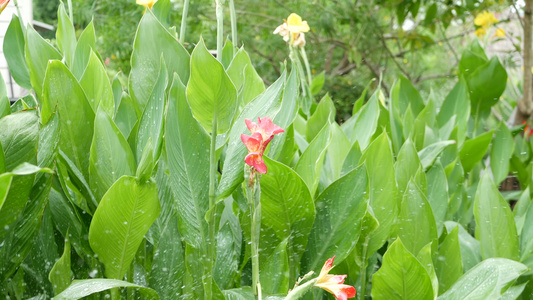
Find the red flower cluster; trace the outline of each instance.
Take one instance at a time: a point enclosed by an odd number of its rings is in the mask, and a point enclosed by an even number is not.
[[[315,286],[319,287],[329,292],[334,295],[337,300],[344,300],[355,297],[356,293],[355,288],[349,285],[343,284],[345,279],[348,275],[328,275],[329,271],[333,268],[333,263],[335,256],[326,261],[319,275]]]
[[[265,117],[261,118],[258,118],[258,124],[255,123],[248,119],[244,119],[249,131],[253,134],[249,136],[241,133],[241,139],[248,149],[249,153],[245,158],[245,162],[260,173],[264,174],[268,171],[262,157],[265,149],[274,136],[276,134],[284,132],[283,129],[273,123],[269,117]]]
[[[525,124],[527,125],[525,126],[524,131],[524,135],[527,139],[528,138],[533,135],[533,128],[531,128],[529,123],[525,123],[527,122],[525,121],[522,123]]]

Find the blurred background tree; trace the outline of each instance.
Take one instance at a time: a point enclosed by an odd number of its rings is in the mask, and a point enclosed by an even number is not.
[[[412,81],[426,99],[432,92],[436,99],[443,99],[456,81],[459,60],[464,49],[468,48],[474,39],[479,39],[489,55],[498,55],[509,75],[510,80],[503,101],[492,109],[503,118],[508,118],[521,95],[522,66],[521,57],[523,3],[513,1],[449,0],[289,0],[235,0],[238,28],[238,45],[247,49],[258,72],[269,85],[280,73],[284,60],[288,60],[288,47],[280,36],[271,33],[291,12],[296,12],[309,23],[311,30],[306,36],[307,43],[306,48],[314,77],[324,71],[325,83],[321,95],[328,92],[334,101],[338,112],[337,117],[341,122],[350,115],[352,106],[372,79],[373,86],[380,83],[386,95],[394,81],[400,74]],[[128,74],[131,48],[137,24],[143,13],[143,7],[136,5],[134,0],[73,0],[75,26],[82,29],[93,19],[99,37],[98,46],[104,60],[109,57],[109,69]],[[216,22],[214,0],[192,0],[189,8],[187,34],[185,44],[190,51],[202,35],[210,48],[215,49]],[[56,12],[59,1],[34,0],[35,19],[56,25]],[[179,29],[184,0],[172,0],[168,26]],[[475,17],[484,12],[492,12],[499,21],[486,27],[474,24]],[[226,5],[225,30],[230,37],[229,10]]]

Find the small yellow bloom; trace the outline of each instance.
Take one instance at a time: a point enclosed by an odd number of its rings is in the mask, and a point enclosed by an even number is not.
[[[475,32],[475,34],[479,37],[481,37],[485,35],[486,33],[485,29],[481,28],[478,28]]]
[[[442,42],[438,42],[439,47],[440,46],[443,46],[443,43]]]
[[[291,33],[295,33],[308,32],[310,29],[309,24],[308,26],[307,21],[303,21],[301,17],[295,13],[291,13],[287,19],[288,29]]]
[[[484,27],[482,28],[486,29],[491,26],[491,25],[500,22],[495,18],[494,14],[490,12],[485,11],[480,13],[475,17],[474,24],[477,26]]]
[[[408,62],[407,58],[406,60],[405,58],[403,61],[404,64],[407,64]]]
[[[496,36],[501,38],[505,37],[505,31],[503,29],[499,28],[498,28],[495,33]]]
[[[141,5],[147,8],[149,8],[151,9],[153,5],[154,5],[156,1],[157,3],[157,0],[136,0],[136,4]]]
[[[112,54],[111,58],[114,60],[116,60],[117,59],[116,55]]]

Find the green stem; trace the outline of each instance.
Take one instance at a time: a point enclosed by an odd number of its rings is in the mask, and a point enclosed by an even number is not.
[[[229,3],[230,12],[231,24],[232,38],[233,48],[233,52],[235,56],[235,52],[236,54],[238,44],[237,35],[237,27],[236,14],[235,9],[234,0],[230,0]]]
[[[304,101],[302,104],[302,109],[305,114],[309,116],[310,112],[310,108],[312,103],[312,96],[310,95],[309,86],[306,79],[306,74],[304,71],[302,64],[298,55],[293,46],[290,45],[290,56],[291,60],[296,67],[299,75],[300,83],[302,91],[302,94]]]
[[[216,149],[217,125],[216,113],[213,118],[213,122],[211,135],[210,156],[209,188],[209,214],[208,231],[207,250],[208,268],[206,274],[204,274],[204,288],[205,298],[209,300],[212,299],[213,271],[215,259],[216,243],[215,239],[216,227],[216,209],[215,205],[216,195],[216,174],[217,170]]]
[[[369,236],[367,236],[363,245],[362,257],[361,278],[361,289],[359,295],[361,295],[360,299],[364,300],[366,296],[366,284],[367,286],[366,279],[367,281],[366,276],[367,258],[366,257],[367,253],[367,249],[369,241]]]
[[[300,47],[300,52],[303,59],[307,74],[308,85],[310,86],[312,82],[312,78],[311,71],[308,59],[306,53],[305,49],[304,47]]]
[[[74,24],[73,13],[73,11],[72,0],[67,0],[69,8],[69,17],[72,23],[73,24]]]
[[[306,283],[295,288],[289,293],[285,299],[286,300],[295,300],[299,299],[306,293],[313,288],[317,280],[317,278],[316,278],[306,282]]]
[[[184,44],[186,31],[187,24],[187,20],[189,5],[189,0],[184,0],[184,3],[182,17],[180,29],[179,40],[182,45]]]
[[[217,28],[217,59],[221,62],[222,62],[223,42],[223,1],[225,0],[215,0],[216,4],[216,8]]]
[[[259,181],[259,175],[252,169],[245,165],[245,175],[246,195],[248,200],[250,217],[251,217],[251,245],[252,257],[251,255],[252,263],[252,288],[255,295],[259,295],[259,299],[261,299],[261,289],[259,271],[260,270],[259,263],[259,245],[260,239],[261,217],[261,204],[260,200],[261,192]]]
[[[132,262],[129,269],[127,273],[127,281],[131,283],[133,283],[134,269],[134,261],[132,261]],[[132,288],[128,288],[127,291],[127,299],[134,299],[134,291]]]
[[[18,2],[18,0],[14,0],[14,4],[17,11],[17,12],[21,26],[24,30],[25,27],[23,21],[22,16]]]

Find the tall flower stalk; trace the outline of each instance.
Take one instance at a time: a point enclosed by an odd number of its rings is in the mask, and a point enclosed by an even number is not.
[[[187,24],[187,20],[189,5],[189,0],[184,0],[184,3],[182,17],[180,28],[179,40],[182,45],[183,45],[185,41]]]
[[[261,201],[260,176],[267,173],[267,168],[263,160],[263,154],[268,144],[273,138],[275,134],[284,132],[284,130],[273,123],[268,116],[263,118],[258,118],[257,124],[248,119],[245,120],[247,126],[252,135],[250,136],[242,134],[241,139],[245,145],[249,152],[245,159],[245,189],[248,202],[251,224],[252,280],[252,288],[255,294],[261,300],[261,288],[259,274],[259,250],[261,219]]]

